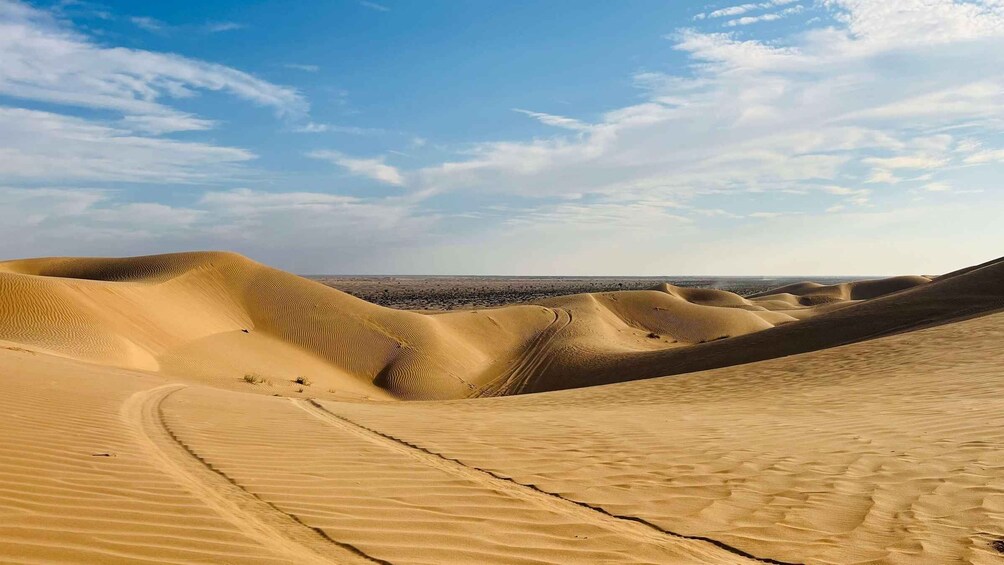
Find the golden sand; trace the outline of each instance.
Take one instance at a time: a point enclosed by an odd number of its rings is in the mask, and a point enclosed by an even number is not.
[[[1004,360],[1004,261],[937,277],[907,277],[825,286],[803,283],[747,298],[723,291],[673,287],[559,297],[533,305],[433,314],[391,310],[229,253],[190,253],[126,259],[38,259],[0,263],[0,553],[0,562],[189,563],[996,563],[1002,559],[991,543],[1004,537],[1004,458],[1002,454]]]

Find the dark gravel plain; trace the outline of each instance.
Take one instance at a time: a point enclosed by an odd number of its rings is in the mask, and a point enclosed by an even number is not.
[[[726,290],[745,296],[797,282],[811,280],[824,284],[833,284],[856,279],[844,277],[495,277],[473,276],[354,276],[310,275],[309,278],[374,303],[399,309],[420,310],[446,310],[487,308],[520,303],[530,303],[556,296],[584,293],[650,289],[664,282],[684,287],[700,287]]]

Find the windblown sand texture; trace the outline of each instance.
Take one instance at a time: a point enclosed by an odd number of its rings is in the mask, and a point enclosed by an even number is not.
[[[192,253],[124,259],[34,259],[0,263],[0,560],[6,563],[809,563],[1000,563],[993,541],[1004,539],[1004,400],[1004,260],[936,277],[906,277],[823,286],[805,282],[746,298],[725,291],[675,287],[564,296],[529,305],[429,314],[388,309],[229,253]]]

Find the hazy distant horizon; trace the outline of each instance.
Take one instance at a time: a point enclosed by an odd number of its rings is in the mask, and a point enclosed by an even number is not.
[[[746,279],[769,280],[787,279],[803,277],[809,277],[828,280],[856,280],[867,277],[885,277],[889,275],[717,275],[519,275],[439,274],[339,274],[335,273],[315,274],[295,273],[306,278],[334,277],[343,278],[427,278],[448,279],[452,278],[491,279],[635,279],[643,280],[654,279],[697,280],[732,279]]]

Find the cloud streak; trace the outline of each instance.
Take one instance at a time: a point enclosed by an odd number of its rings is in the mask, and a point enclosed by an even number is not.
[[[593,123],[526,110],[516,110],[545,124],[574,132],[520,141],[479,142],[464,150],[461,158],[416,170],[414,188],[434,193],[463,190],[550,198],[572,193],[625,198],[712,198],[719,194],[802,192],[829,185],[896,184],[961,166],[995,162],[996,153],[977,154],[961,138],[982,139],[993,136],[1004,113],[1004,7],[986,4],[981,7],[948,1],[876,3],[834,0],[826,3],[841,27],[824,27],[768,43],[734,35],[686,29],[670,36],[675,48],[690,58],[692,75],[647,73],[637,77],[648,98],[640,103],[609,111]],[[781,2],[737,6],[714,17],[772,7]],[[968,55],[984,54],[979,69],[956,64]],[[936,38],[934,46],[920,40],[927,33]],[[892,56],[897,63],[872,71]],[[930,18],[926,12],[933,7],[938,18]]]
[[[365,177],[390,185],[401,186],[405,185],[405,179],[398,169],[385,163],[383,158],[361,158],[351,157],[337,151],[329,150],[318,150],[308,153],[309,157],[330,162],[343,168],[353,175]]]
[[[51,14],[11,0],[0,0],[0,94],[16,98],[41,101],[70,106],[112,110],[131,115],[169,115],[177,112],[162,102],[166,99],[193,97],[199,90],[222,91],[255,104],[273,109],[280,117],[299,118],[308,112],[308,104],[296,90],[273,84],[233,68],[175,55],[135,49],[102,47],[54,18]],[[147,18],[133,18],[147,26],[158,27],[158,23]]]
[[[359,5],[368,9],[381,12],[389,12],[390,8],[384,5],[364,0],[360,0]]]
[[[16,101],[47,105],[46,111],[0,105],[0,176],[25,182],[88,181],[163,183],[215,182],[218,177],[241,176],[240,165],[257,157],[250,151],[203,142],[175,140],[161,137],[171,133],[207,131],[216,127],[218,122],[173,107],[174,101],[189,99],[204,91],[216,91],[271,109],[278,116],[291,121],[305,120],[309,107],[305,99],[294,89],[276,85],[234,68],[167,53],[102,46],[50,13],[13,0],[0,0],[0,94]],[[131,22],[150,31],[163,30],[166,24],[150,18],[134,17]]]

